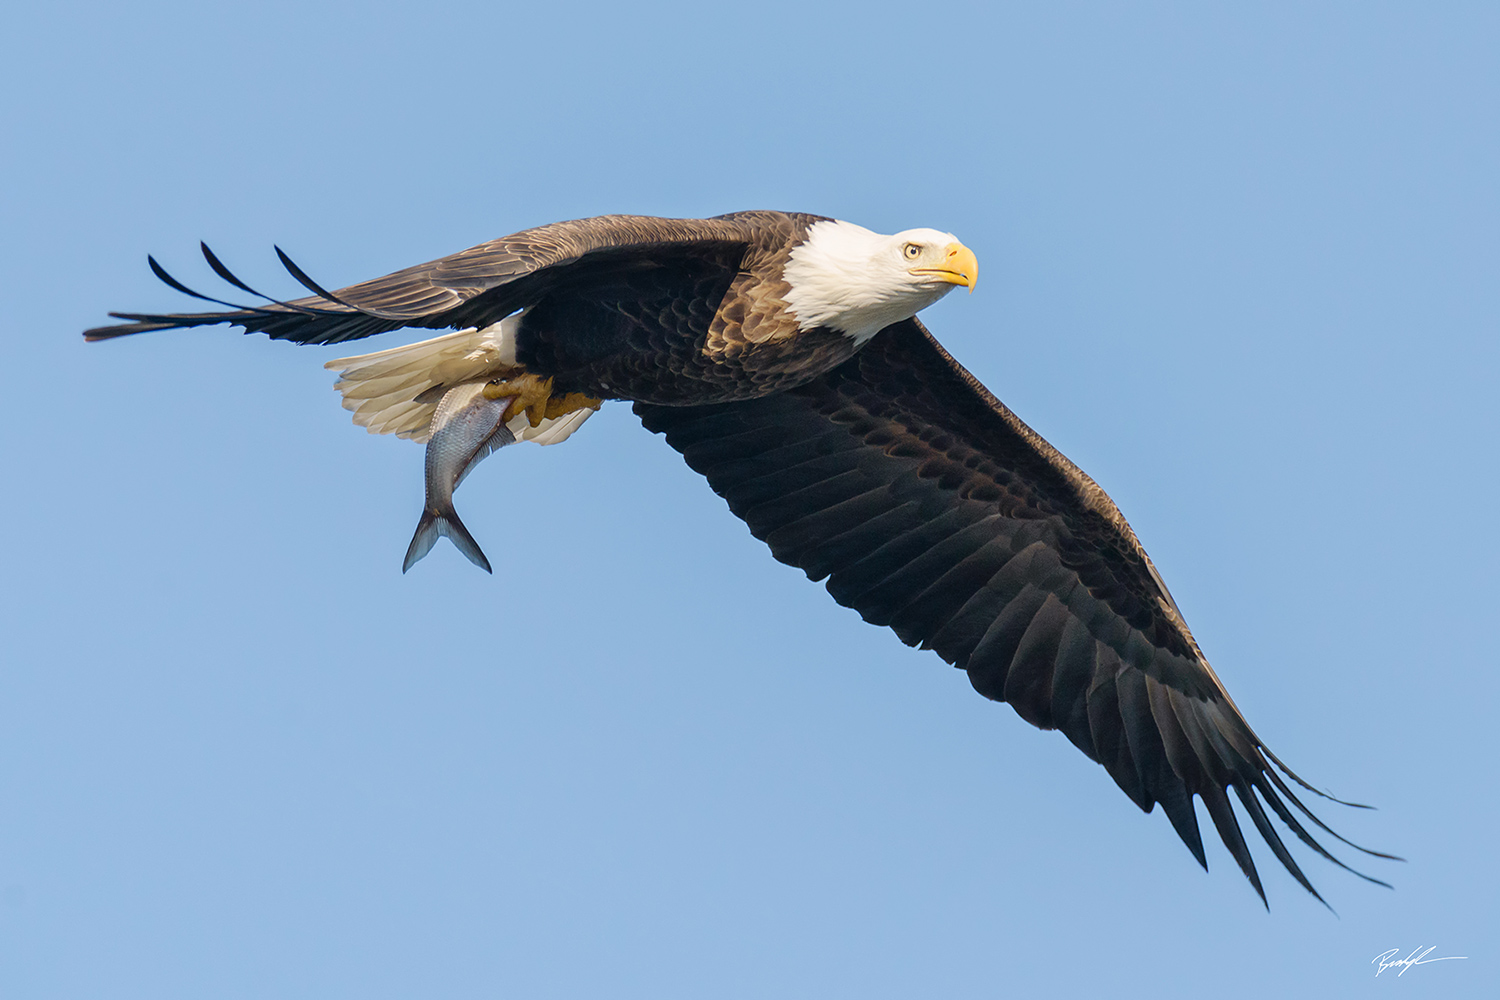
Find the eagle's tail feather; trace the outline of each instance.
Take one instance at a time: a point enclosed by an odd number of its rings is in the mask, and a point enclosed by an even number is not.
[[[391,433],[420,442],[426,441],[431,419],[444,387],[484,378],[503,367],[514,356],[513,339],[516,322],[513,318],[483,329],[468,329],[366,355],[336,359],[324,365],[340,373],[335,388],[342,394],[344,407],[354,413],[354,422],[374,433]]]

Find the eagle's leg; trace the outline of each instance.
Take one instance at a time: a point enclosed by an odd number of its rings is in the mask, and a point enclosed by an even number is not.
[[[547,402],[545,413],[546,419],[554,419],[585,408],[598,411],[602,405],[602,398],[592,397],[583,393],[573,392],[559,396],[551,397]]]
[[[531,426],[537,428],[545,419],[554,419],[584,408],[599,409],[603,400],[580,393],[569,393],[559,396],[552,396],[553,380],[528,374],[521,374],[514,377],[493,381],[485,386],[483,393],[486,398],[494,400],[510,398],[511,402],[502,416],[507,421],[524,411]]]

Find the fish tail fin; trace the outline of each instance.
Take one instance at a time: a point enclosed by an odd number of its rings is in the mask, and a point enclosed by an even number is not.
[[[493,573],[491,565],[478,544],[453,510],[442,514],[425,508],[404,559],[402,569],[403,574],[429,553],[440,536],[449,537],[457,549],[474,564],[489,573]]]

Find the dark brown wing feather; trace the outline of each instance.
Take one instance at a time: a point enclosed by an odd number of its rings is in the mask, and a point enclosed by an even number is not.
[[[871,623],[891,627],[904,642],[928,648],[967,672],[975,689],[1043,729],[1059,729],[1083,752],[1103,765],[1129,797],[1147,812],[1158,802],[1193,855],[1206,867],[1192,796],[1199,795],[1229,850],[1264,900],[1264,891],[1226,793],[1232,790],[1277,858],[1302,885],[1317,895],[1265,815],[1267,806],[1302,840],[1331,861],[1290,807],[1326,830],[1299,802],[1209,666],[1127,522],[1097,485],[1011,413],[912,320],[884,330],[857,357],[799,389],[753,401],[694,407],[635,406],[648,429],[662,433],[782,562],[799,567]]]
[[[700,250],[723,259],[726,249],[746,248],[758,226],[785,229],[794,217],[772,212],[747,212],[710,219],[666,219],[638,216],[609,216],[563,222],[528,230],[375,279],[326,293],[282,255],[293,275],[317,295],[285,302],[270,300],[264,305],[240,307],[193,292],[151,262],[156,274],[177,290],[232,308],[219,312],[158,314],[110,313],[131,322],[86,330],[85,339],[100,340],[146,331],[228,323],[275,338],[308,344],[338,343],[404,327],[446,328],[486,324],[500,319],[555,288],[615,279],[633,269],[652,266],[657,255],[670,257]],[[234,277],[205,247],[205,255],[215,272],[243,290],[259,295]]]

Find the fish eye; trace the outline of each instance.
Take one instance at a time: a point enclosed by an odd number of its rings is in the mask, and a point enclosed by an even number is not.
[[[908,259],[917,259],[921,253],[921,245],[914,243],[906,243],[903,248],[904,255]]]

